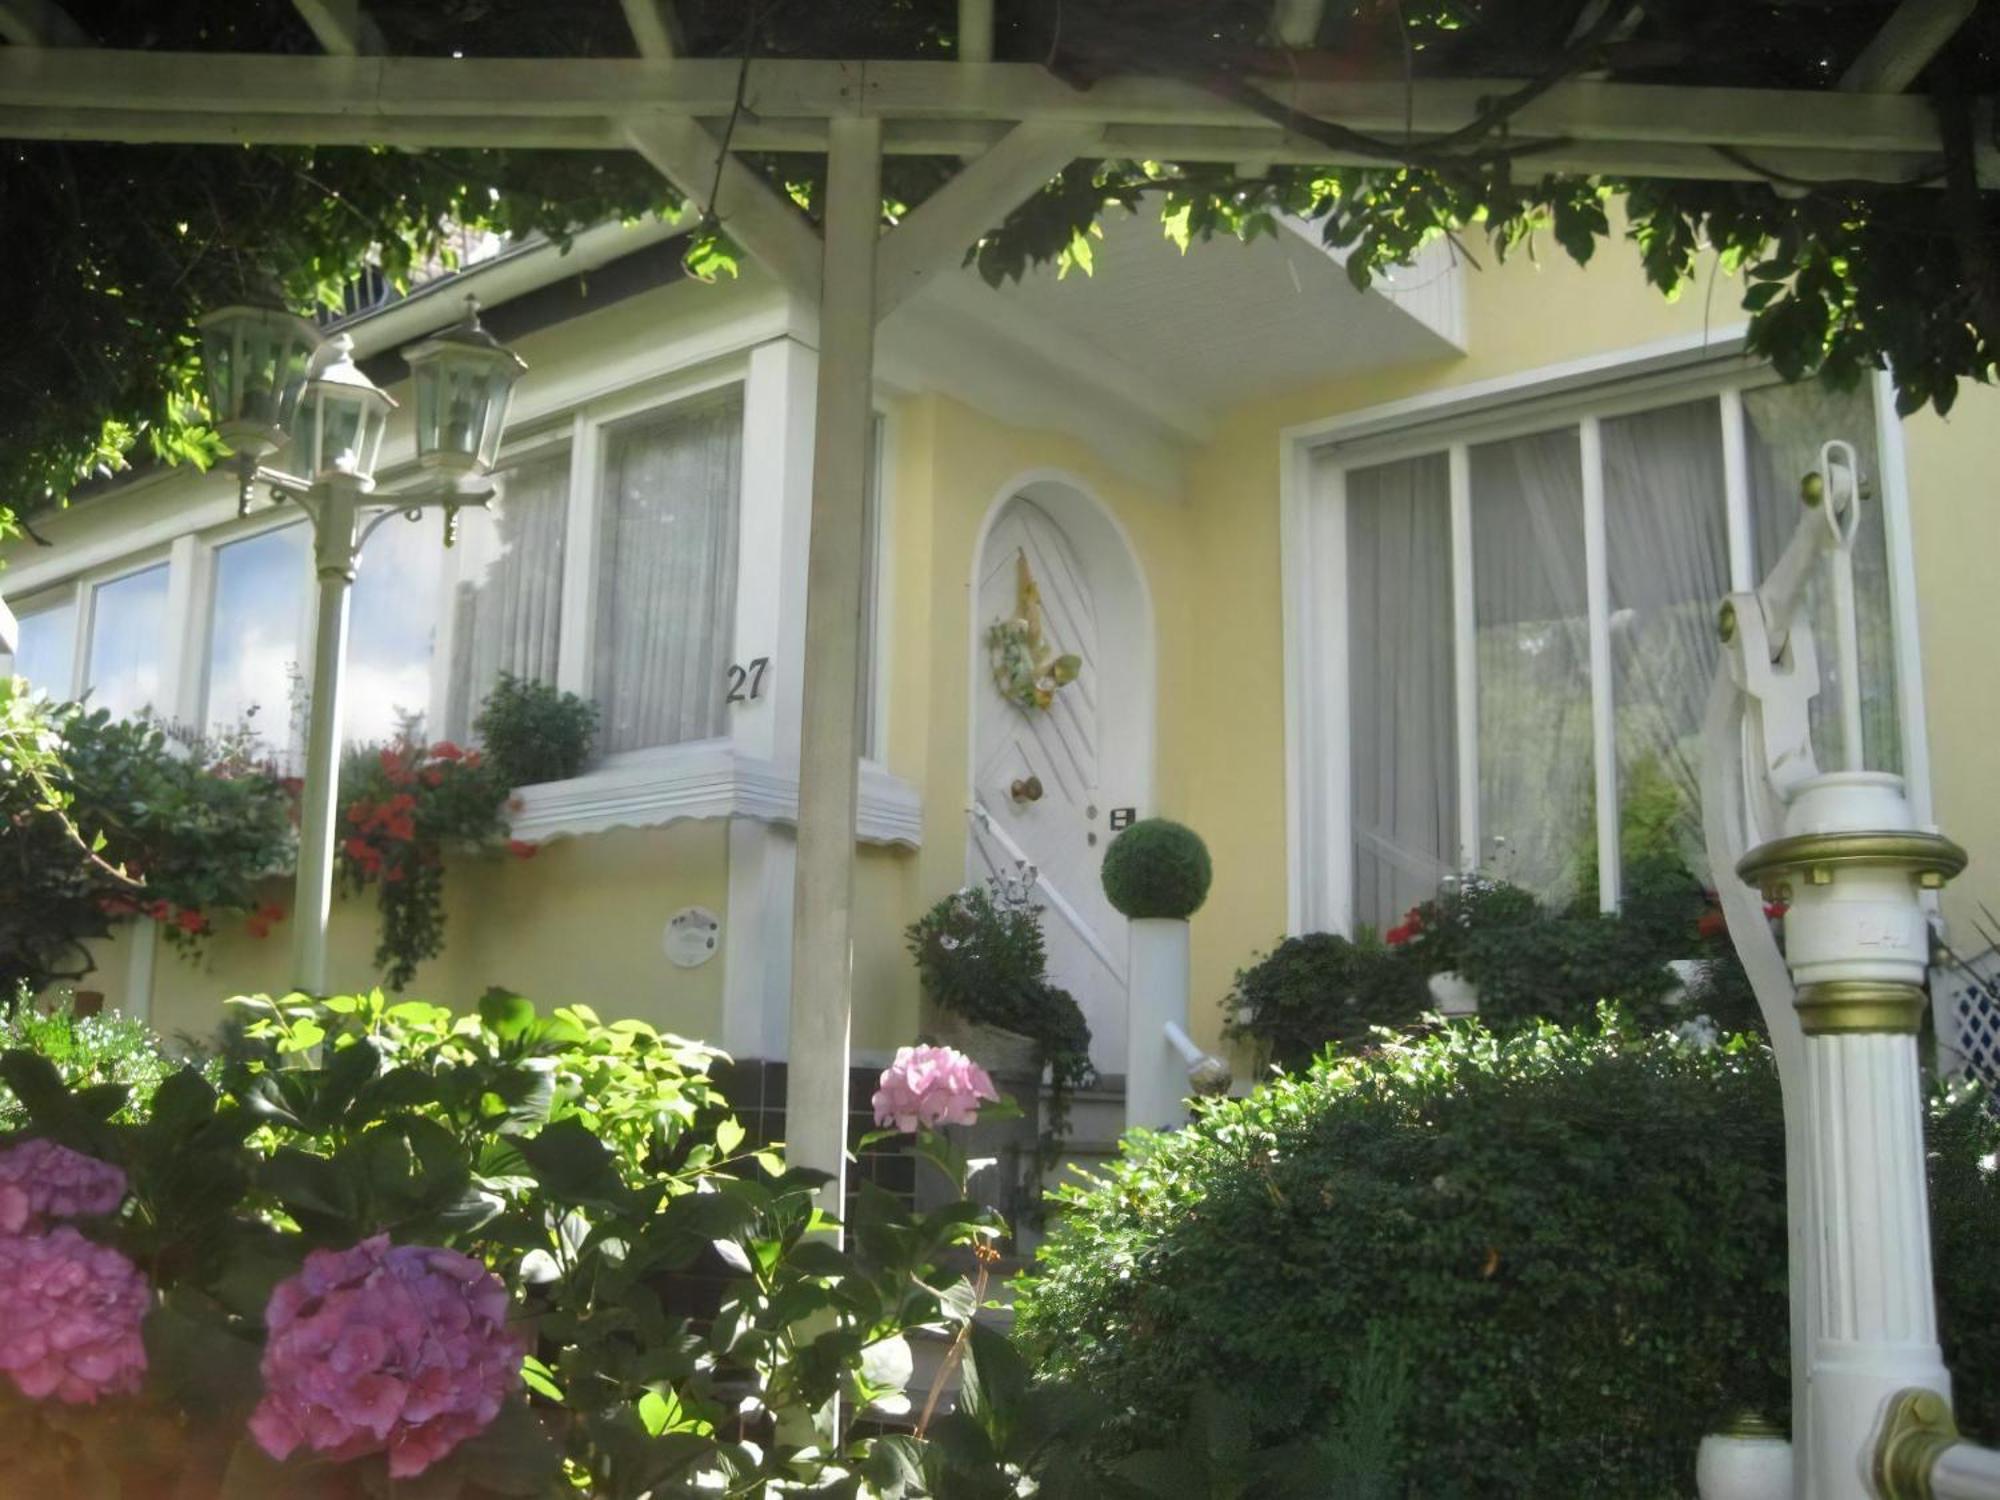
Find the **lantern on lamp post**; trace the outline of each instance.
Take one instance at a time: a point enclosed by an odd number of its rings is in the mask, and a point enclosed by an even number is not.
[[[318,595],[296,892],[294,982],[303,992],[324,992],[337,822],[342,683],[351,591],[362,544],[389,517],[442,509],[449,546],[458,509],[490,498],[476,482],[489,472],[497,453],[512,389],[526,365],[478,326],[475,304],[460,325],[406,351],[418,392],[417,457],[420,465],[448,477],[445,483],[387,496],[384,509],[361,526],[360,506],[371,493],[389,415],[398,405],[354,363],[352,338],[343,333],[322,344],[313,325],[276,307],[238,306],[219,309],[200,323],[211,399],[218,430],[234,451],[243,511],[257,484],[266,484],[273,501],[297,504],[313,524]],[[264,467],[264,461],[289,444],[289,468]]]
[[[418,461],[426,468],[455,477],[487,474],[496,460],[514,385],[525,371],[526,363],[490,335],[479,322],[477,299],[468,294],[465,315],[457,325],[402,351],[413,383]]]

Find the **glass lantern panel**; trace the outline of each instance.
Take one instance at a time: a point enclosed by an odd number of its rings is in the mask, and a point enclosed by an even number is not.
[[[371,406],[362,415],[359,440],[357,444],[354,472],[365,477],[373,477],[386,426],[387,412],[379,407]]]
[[[478,391],[474,372],[465,366],[455,364],[448,372],[448,397],[440,446],[441,450],[457,455],[469,456],[477,452],[478,431],[477,426]]]
[[[484,422],[478,456],[482,466],[490,469],[496,461],[510,400],[511,380],[505,367],[497,365],[487,376],[484,410]]]
[[[280,335],[267,324],[247,331],[243,343],[241,414],[244,420],[265,427],[277,425],[278,404],[282,389]]]
[[[361,413],[356,402],[321,395],[315,403],[315,441],[311,455],[316,474],[350,467],[356,450]]]
[[[233,334],[227,326],[211,326],[203,331],[204,357],[206,361],[209,393],[216,421],[227,420],[234,410],[235,392],[233,382],[236,363],[233,357]]]
[[[279,386],[279,423],[289,429],[294,419],[306,377],[306,372],[313,350],[311,344],[301,336],[295,334],[285,337],[278,376]]]
[[[437,450],[439,428],[438,369],[433,361],[417,366],[414,373],[416,442],[419,454],[433,454]]]

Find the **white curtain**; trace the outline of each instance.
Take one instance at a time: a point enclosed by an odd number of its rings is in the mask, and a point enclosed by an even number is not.
[[[602,714],[600,744],[607,753],[716,737],[726,733],[726,694],[736,586],[737,521],[741,466],[742,402],[739,390],[686,403],[613,434],[607,446],[595,658],[595,695]]]
[[[1595,860],[1592,731],[1584,532],[1579,441],[1574,427],[1470,449],[1478,699],[1481,863],[1492,873],[1556,901],[1577,894]]]
[[[1448,460],[1441,454],[1346,473],[1351,764],[1356,921],[1381,928],[1392,924],[1412,905],[1434,894],[1440,880],[1458,865],[1458,836],[1450,511]]]
[[[519,465],[494,476],[496,495],[485,511],[470,510],[462,514],[445,735],[461,743],[471,737],[472,723],[501,673],[553,683],[557,672],[569,471],[567,451]]]
[[[1822,443],[1836,438],[1853,445],[1864,481],[1870,485],[1855,543],[1854,564],[1863,705],[1864,759],[1868,769],[1899,772],[1902,765],[1879,459],[1872,394],[1866,384],[1846,393],[1817,381],[1752,389],[1744,395],[1758,577],[1776,561],[1802,513],[1800,479],[1817,468]],[[1816,751],[1822,769],[1839,769],[1843,763],[1837,660],[1830,595],[1821,569],[1808,592],[1808,606],[1815,629],[1823,686],[1810,715]]]
[[[1717,401],[1704,400],[1601,422],[1617,754],[1623,856],[1628,868],[1636,855],[1678,854],[1692,871],[1706,871],[1700,816],[1700,742],[1705,703],[1720,656],[1715,621],[1718,602],[1729,590],[1728,520]]]

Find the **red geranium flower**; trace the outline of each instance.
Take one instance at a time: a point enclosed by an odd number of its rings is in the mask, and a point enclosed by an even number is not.
[[[170,903],[164,900],[154,900],[146,909],[146,914],[152,919],[158,921],[165,921],[170,917],[172,910]]]
[[[510,839],[507,846],[510,854],[519,859],[532,859],[539,853],[538,845],[518,839]]]
[[[1697,929],[1699,936],[1707,940],[1719,938],[1726,934],[1727,926],[1723,912],[1718,907],[1711,907],[1703,912],[1698,920]]]
[[[1765,902],[1764,911],[1767,918],[1773,920],[1781,919],[1788,913],[1789,903],[1784,901]]]
[[[431,758],[442,761],[457,761],[465,758],[466,752],[454,743],[449,741],[439,741],[430,746],[429,751]]]
[[[209,931],[209,922],[207,917],[196,908],[182,908],[174,918],[175,925],[185,932],[191,934],[200,934]]]

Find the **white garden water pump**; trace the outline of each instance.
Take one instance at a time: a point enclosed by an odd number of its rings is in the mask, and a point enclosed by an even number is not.
[[[1704,1495],[1755,1500],[2000,1499],[2000,1455],[1959,1442],[1950,1420],[1950,1381],[1938,1347],[1926,1189],[1918,1034],[1926,1002],[1931,893],[1964,868],[1965,851],[1914,819],[1900,776],[1867,769],[1852,555],[1866,494],[1851,445],[1832,440],[1802,487],[1806,511],[1761,588],[1729,596],[1719,616],[1724,649],[1704,728],[1703,810],[1707,852],[1731,933],[1769,1028],[1782,1080],[1786,1121],[1794,1392],[1791,1463],[1772,1462],[1775,1437],[1742,1442],[1744,1461],[1734,1471],[1722,1453],[1704,1454]],[[1841,767],[1823,771],[1813,745],[1811,707],[1822,686],[1809,606],[1816,578],[1831,591]],[[1782,905],[1782,948],[1766,903]]]

